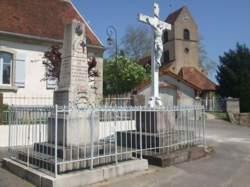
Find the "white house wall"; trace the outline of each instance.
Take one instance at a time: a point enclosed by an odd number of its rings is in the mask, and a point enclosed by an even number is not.
[[[163,81],[176,86],[177,87],[177,91],[180,98],[178,99],[177,100],[177,104],[180,105],[192,105],[194,104],[195,94],[195,90],[192,88],[188,86],[182,82],[175,79],[167,75],[160,77],[160,81]]]
[[[165,106],[176,105],[193,105],[195,102],[195,90],[191,88],[182,82],[175,79],[167,75],[160,77],[160,81],[168,83],[177,87],[175,88],[161,88],[160,90],[160,94],[162,101]],[[151,93],[151,88],[150,86],[146,86],[139,94],[141,94],[145,96],[146,103],[147,103],[150,97]],[[179,99],[177,99],[177,95],[179,95]]]
[[[13,104],[17,104],[22,105],[22,104],[31,105],[43,105],[52,104],[53,89],[47,89],[47,82],[42,80],[45,75],[45,66],[42,64],[43,60],[44,52],[49,50],[50,46],[35,45],[18,43],[10,41],[6,41],[0,40],[0,47],[13,50],[17,53],[25,54],[25,84],[24,88],[17,88],[17,92],[4,92],[4,103],[9,105]],[[18,73],[18,69],[14,70]]]

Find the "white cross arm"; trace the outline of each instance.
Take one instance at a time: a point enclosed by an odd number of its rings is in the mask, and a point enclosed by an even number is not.
[[[141,14],[138,14],[138,19],[139,21],[147,24],[149,22],[146,20],[153,20],[154,18]],[[160,23],[163,27],[165,31],[166,28],[167,30],[171,30],[171,24],[169,24],[165,22],[159,20],[159,25]]]

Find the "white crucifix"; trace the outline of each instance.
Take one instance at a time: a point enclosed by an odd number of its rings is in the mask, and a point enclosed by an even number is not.
[[[166,30],[171,30],[171,24],[164,22],[159,19],[159,13],[160,11],[158,3],[154,3],[153,6],[153,13],[154,17],[150,17],[142,14],[139,14],[138,18],[140,22],[150,25],[153,31],[154,35],[154,37],[152,41],[151,60],[151,74],[152,78],[151,85],[151,96],[149,102],[149,106],[153,108],[158,106],[162,106],[162,103],[159,94],[159,68],[161,65],[161,59],[163,52],[163,43],[162,39],[163,31]]]

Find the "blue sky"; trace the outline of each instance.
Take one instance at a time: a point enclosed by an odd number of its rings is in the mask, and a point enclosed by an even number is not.
[[[208,55],[208,57],[217,62],[219,61],[218,56],[223,54],[223,52],[235,47],[236,42],[244,43],[250,47],[250,0],[156,0],[160,5],[161,10],[160,15],[161,19],[165,19],[169,13],[186,4],[198,26],[199,32],[203,38],[203,43]],[[153,0],[71,0],[87,21],[97,35],[106,46],[106,30],[107,26],[112,25],[116,27],[118,32],[118,38],[120,38],[124,33],[128,25],[142,24],[137,22],[137,13],[143,13],[148,15],[152,15],[151,10]]]

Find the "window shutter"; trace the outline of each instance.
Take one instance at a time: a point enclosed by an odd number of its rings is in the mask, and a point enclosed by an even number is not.
[[[25,74],[26,58],[26,54],[22,52],[18,52],[16,56],[16,79],[15,83],[18,88],[24,88],[25,86]]]
[[[57,85],[57,80],[55,79],[53,80],[47,80],[47,89],[55,89]]]

